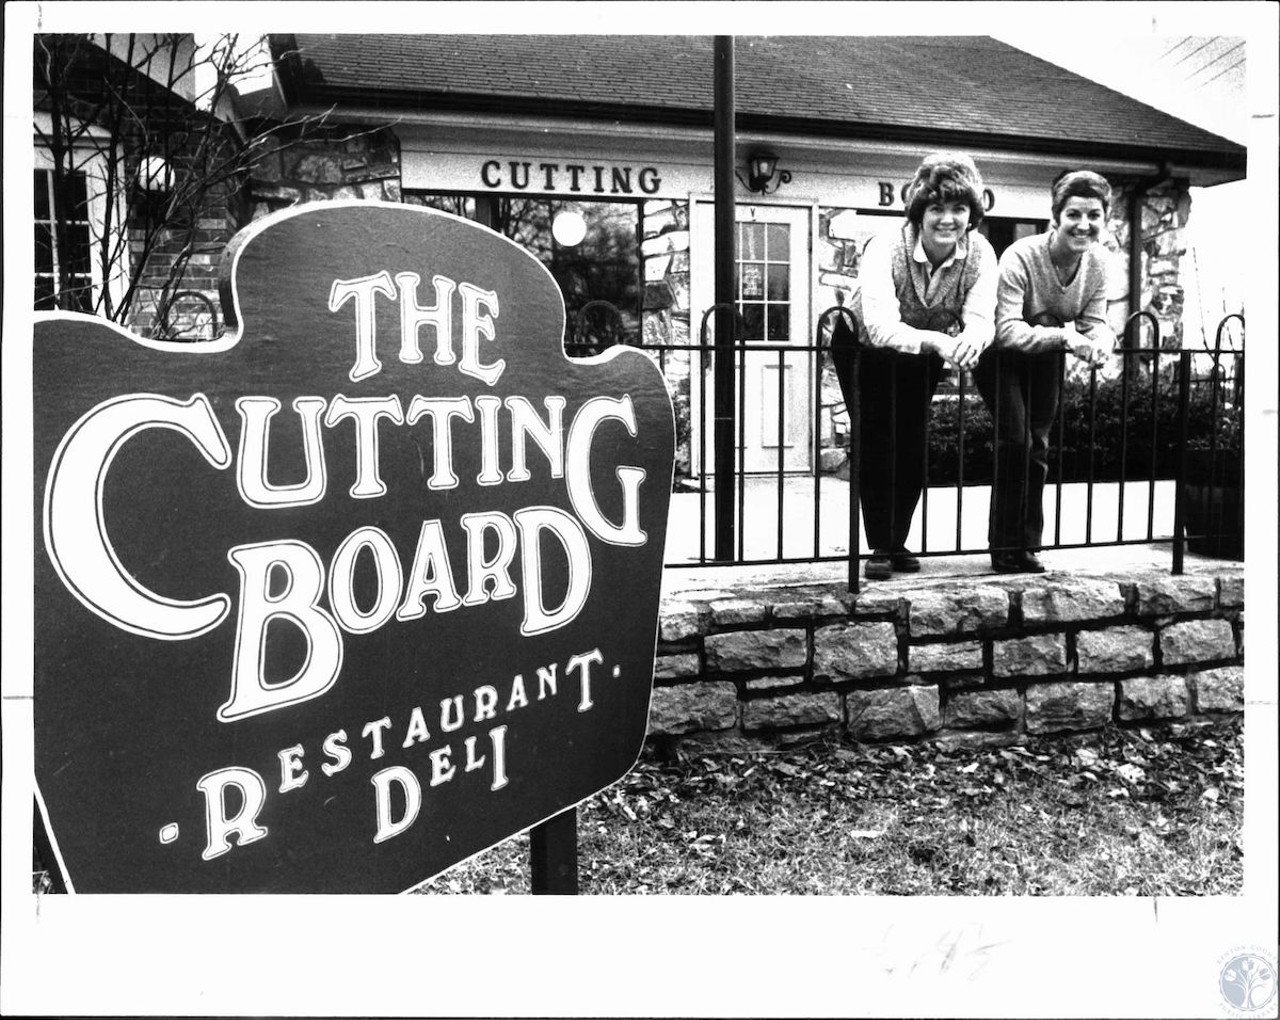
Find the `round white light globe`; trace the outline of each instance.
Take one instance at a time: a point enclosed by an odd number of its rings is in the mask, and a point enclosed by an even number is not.
[[[552,233],[557,243],[564,247],[573,247],[579,244],[585,236],[586,230],[586,224],[582,215],[575,210],[564,210],[556,215],[552,224]]]

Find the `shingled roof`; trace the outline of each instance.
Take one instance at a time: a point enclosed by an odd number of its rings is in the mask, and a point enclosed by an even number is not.
[[[739,129],[992,147],[1047,153],[1074,152],[1244,172],[1245,148],[991,37],[778,36],[735,39],[735,99]],[[297,57],[286,61],[285,90],[292,102],[448,110],[494,111],[517,115],[567,116],[709,126],[713,107],[713,39],[705,36],[554,35],[301,35],[272,38],[278,55],[296,48]]]

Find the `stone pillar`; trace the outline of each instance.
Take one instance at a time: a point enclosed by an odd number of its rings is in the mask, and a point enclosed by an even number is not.
[[[253,219],[301,202],[341,199],[359,199],[398,202],[401,198],[399,141],[391,130],[383,128],[369,131],[336,129],[305,140],[282,138],[257,161],[250,183]]]
[[[1191,203],[1188,182],[1184,179],[1173,179],[1147,188],[1140,202],[1141,271],[1142,290],[1137,308],[1153,313],[1160,325],[1159,345],[1164,349],[1179,349],[1182,344],[1183,287],[1181,280],[1181,259],[1186,253],[1186,243],[1182,233],[1189,219]],[[1105,244],[1113,254],[1113,272],[1108,292],[1109,316],[1112,327],[1120,336],[1128,315],[1130,240],[1130,197],[1139,184],[1112,179],[1113,193],[1109,220],[1110,234]],[[1152,346],[1149,326],[1144,326],[1140,334],[1143,346]]]

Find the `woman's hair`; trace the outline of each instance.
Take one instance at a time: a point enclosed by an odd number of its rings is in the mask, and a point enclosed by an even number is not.
[[[938,152],[925,156],[906,191],[906,210],[909,221],[919,228],[925,210],[931,204],[939,202],[962,201],[970,207],[968,229],[972,230],[980,223],[984,215],[983,196],[984,185],[980,174],[971,158],[964,154],[951,152]]]
[[[1097,173],[1085,170],[1068,170],[1059,174],[1052,184],[1052,215],[1055,222],[1066,203],[1071,197],[1095,198],[1101,201],[1104,213],[1108,214],[1113,191],[1106,179]]]

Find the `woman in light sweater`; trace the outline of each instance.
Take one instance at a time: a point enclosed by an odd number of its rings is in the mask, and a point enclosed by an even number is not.
[[[1048,438],[1057,412],[1064,352],[1096,366],[1110,357],[1116,339],[1106,322],[1106,262],[1100,241],[1111,201],[1111,188],[1104,178],[1087,170],[1062,173],[1052,186],[1052,230],[1014,242],[1000,257],[994,342],[979,360],[974,379],[995,423],[997,454],[989,523],[989,542],[994,570],[1004,573],[1044,571],[1036,553],[1041,547],[1043,528],[1043,491],[1048,472]]]
[[[983,217],[983,181],[971,158],[958,153],[935,153],[924,158],[906,192],[906,220],[895,238],[873,238],[864,251],[859,273],[860,293],[852,312],[861,320],[866,348],[861,355],[860,388],[862,435],[859,483],[864,527],[872,553],[864,569],[867,578],[886,578],[893,571],[918,572],[919,560],[906,549],[905,542],[924,483],[925,420],[945,362],[970,369],[992,339],[997,260],[988,240],[975,230]],[[848,403],[849,372],[837,357],[837,366]]]

